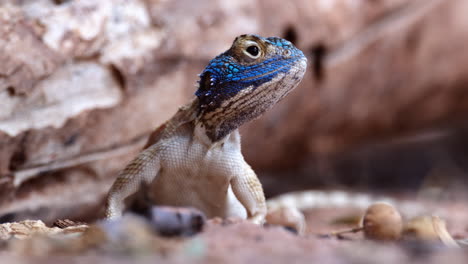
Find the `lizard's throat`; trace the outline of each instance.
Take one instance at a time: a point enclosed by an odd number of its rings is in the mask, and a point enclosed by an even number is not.
[[[291,72],[287,74],[279,74],[270,81],[256,87],[250,86],[240,91],[233,96],[224,99],[220,102],[213,101],[207,105],[199,104],[199,109],[197,119],[197,123],[204,128],[208,137],[214,142],[219,141],[248,121],[258,118],[260,116],[288,94],[292,90],[297,86],[303,75],[305,68],[298,68],[295,72]]]
[[[206,116],[202,115],[196,120],[196,125],[201,128],[209,139],[213,142],[217,142],[221,141],[225,138],[232,132],[236,130],[242,124],[247,122],[240,119],[231,119],[221,120],[215,116],[210,116],[210,118],[206,118]]]
[[[243,96],[236,96],[222,103],[216,108],[209,111],[200,111],[196,121],[198,125],[204,128],[207,137],[214,142],[222,140],[232,132],[245,123],[257,118],[274,105],[280,98],[278,97],[271,97],[270,100],[255,100],[258,99],[251,94]]]

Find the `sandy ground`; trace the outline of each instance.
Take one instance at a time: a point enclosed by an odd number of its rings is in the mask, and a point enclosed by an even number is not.
[[[449,248],[440,243],[429,243],[404,241],[394,242],[375,242],[364,239],[363,234],[346,234],[341,238],[322,236],[324,234],[356,225],[363,212],[363,209],[344,208],[313,209],[306,212],[308,229],[305,235],[299,236],[282,227],[274,226],[261,227],[242,220],[209,220],[200,234],[187,238],[163,238],[155,235],[137,222],[127,222],[106,231],[111,234],[106,242],[98,235],[102,230],[95,229],[86,241],[75,242],[80,235],[72,234],[65,238],[53,239],[42,236],[22,240],[12,239],[1,242],[0,263],[145,263],[322,263],[468,263],[468,252],[465,248],[457,249]],[[443,218],[447,223],[448,230],[456,240],[468,237],[468,209],[461,203],[441,204],[445,206]]]

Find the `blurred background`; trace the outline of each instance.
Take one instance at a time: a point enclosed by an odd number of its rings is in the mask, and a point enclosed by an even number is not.
[[[286,38],[304,51],[310,61],[306,76],[298,88],[266,115],[241,129],[244,155],[260,177],[268,197],[290,191],[316,189],[354,191],[438,200],[464,201],[468,184],[468,123],[465,116],[468,112],[468,18],[468,0],[298,0],[292,1],[262,0],[166,0],[108,0],[102,1],[0,0],[0,222],[37,217],[49,222],[57,218],[71,218],[85,221],[95,218],[102,205],[102,199],[119,170],[140,150],[151,130],[172,116],[179,106],[189,101],[196,89],[197,76],[212,57],[228,49],[237,35],[248,33]]]

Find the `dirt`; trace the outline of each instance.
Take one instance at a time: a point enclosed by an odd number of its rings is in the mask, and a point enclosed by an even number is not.
[[[458,249],[451,248],[439,242],[416,241],[380,242],[366,240],[361,233],[352,233],[337,237],[325,235],[333,231],[341,230],[358,225],[363,210],[350,208],[327,208],[310,210],[305,213],[307,221],[307,233],[300,236],[291,231],[279,226],[269,226],[261,227],[239,219],[214,219],[207,221],[203,231],[197,235],[189,237],[162,237],[152,233],[143,219],[136,217],[130,217],[111,225],[99,222],[82,234],[80,229],[70,230],[65,234],[50,236],[38,235],[20,239],[13,238],[1,242],[0,263],[24,263],[30,261],[36,263],[60,263],[73,261],[73,263],[91,262],[108,263],[155,263],[238,263],[411,263],[465,263],[468,259],[468,252],[462,248]],[[468,211],[463,203],[454,203],[448,204],[440,203],[439,206],[444,206],[443,218],[447,223],[449,231],[455,239],[466,239],[468,235]],[[57,233],[56,226],[53,232]]]

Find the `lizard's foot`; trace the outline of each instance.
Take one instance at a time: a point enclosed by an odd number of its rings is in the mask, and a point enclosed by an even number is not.
[[[248,221],[255,224],[259,225],[263,225],[265,223],[267,210],[266,207],[265,207],[260,210],[259,210],[252,215],[247,218]]]
[[[296,230],[299,235],[303,235],[305,232],[306,226],[305,222],[305,218],[301,211],[294,207],[283,207],[269,211],[266,217],[266,223],[273,225],[278,225],[282,226]]]
[[[265,218],[263,215],[262,217],[250,218],[248,220],[253,223],[259,225],[263,225],[265,222]]]

